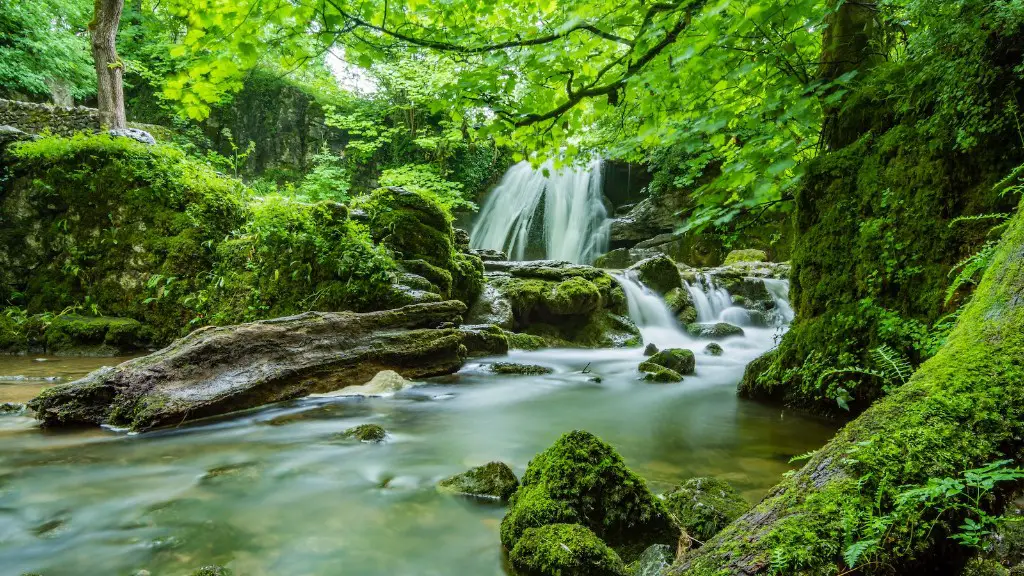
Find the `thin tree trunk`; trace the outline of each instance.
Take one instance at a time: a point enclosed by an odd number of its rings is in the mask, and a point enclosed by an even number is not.
[[[1006,458],[1020,462],[1024,433],[1024,210],[1018,208],[981,282],[942,349],[919,368],[910,381],[869,408],[812,457],[803,468],[779,484],[759,504],[696,551],[682,558],[669,574],[692,576],[719,575],[746,576],[775,574],[798,575],[947,573],[964,554],[963,548],[947,538],[948,530],[957,530],[961,519],[948,517],[944,526],[915,536],[903,525],[883,538],[881,553],[846,567],[842,554],[851,544],[864,540],[858,525],[891,509],[894,495],[903,486],[924,484],[929,478],[959,477],[963,471]]]
[[[126,127],[126,117],[123,92],[123,65],[116,52],[116,38],[123,7],[123,0],[95,0],[94,19],[90,26],[92,49],[98,80],[97,91],[98,105],[101,127],[112,129],[121,129]]]

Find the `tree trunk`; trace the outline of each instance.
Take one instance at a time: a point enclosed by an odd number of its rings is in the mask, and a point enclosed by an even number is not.
[[[126,127],[126,117],[123,92],[123,64],[116,53],[116,38],[123,7],[123,0],[95,0],[94,19],[90,25],[92,50],[97,74],[97,96],[101,127],[111,129],[122,129]]]
[[[844,428],[799,471],[779,484],[755,507],[698,550],[680,559],[670,572],[674,575],[839,574],[904,574],[947,573],[964,551],[945,536],[960,524],[959,518],[949,518],[934,530],[914,532],[915,521],[894,526],[882,541],[881,551],[851,573],[841,554],[853,543],[864,540],[858,528],[868,519],[891,511],[894,497],[903,486],[924,484],[928,478],[958,477],[963,471],[1005,458],[1018,459],[1024,436],[1024,213],[1018,208],[978,288],[940,352],[918,369],[909,382],[878,402]]]
[[[856,71],[859,75],[863,75],[882,60],[875,45],[880,29],[876,21],[878,8],[875,2],[842,1],[828,17],[822,40],[822,51],[819,76],[823,81],[832,82],[849,72]],[[844,110],[841,102],[826,108],[822,131],[822,141],[827,149],[838,149],[856,141],[868,128],[859,113]]]

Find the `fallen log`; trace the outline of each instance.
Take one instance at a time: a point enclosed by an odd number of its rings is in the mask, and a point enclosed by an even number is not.
[[[963,548],[949,539],[963,519],[923,505],[919,510],[871,537],[870,523],[890,513],[906,487],[924,485],[929,478],[958,478],[963,472],[1005,458],[1018,462],[1024,432],[1024,213],[1018,210],[1008,227],[981,282],[940,352],[921,366],[909,381],[850,423],[798,471],[775,487],[760,503],[696,551],[683,555],[669,571],[671,575],[701,576],[727,574],[735,576],[770,574],[954,574],[965,553]],[[998,507],[998,498],[982,500],[983,507]],[[865,553],[852,555],[852,545],[865,546]]]
[[[463,365],[466,354],[457,324],[467,308],[459,301],[446,301],[364,314],[309,312],[300,315],[231,326],[202,328],[152,354],[96,371],[77,381],[49,388],[28,404],[45,426],[106,424],[140,431],[175,424],[364,383],[383,369],[394,370],[409,379],[453,373]]]

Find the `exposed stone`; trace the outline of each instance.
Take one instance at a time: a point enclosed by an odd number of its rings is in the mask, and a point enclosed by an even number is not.
[[[477,256],[485,263],[495,261],[508,261],[508,257],[506,253],[502,251],[490,249],[471,249],[466,252],[468,253]]]
[[[725,257],[724,265],[727,266],[741,262],[763,262],[768,260],[767,254],[765,251],[756,249],[741,249],[732,251]]]
[[[663,295],[667,294],[674,289],[683,287],[679,271],[674,261],[663,255],[659,255],[644,260],[630,267],[627,271],[634,274],[638,280],[652,290]]]
[[[575,277],[580,277],[590,280],[596,279],[606,275],[602,270],[591,266],[570,263],[565,261],[549,260],[535,260],[531,261],[485,261],[485,270],[491,272],[505,272],[516,278],[531,278],[551,280],[564,280]]]
[[[612,250],[596,259],[594,263],[594,267],[609,269],[614,269],[618,270],[625,269],[645,259],[658,255],[657,250],[635,248],[620,248]]]
[[[411,378],[448,374],[461,368],[466,355],[459,329],[434,329],[442,323],[457,321],[466,308],[461,302],[451,301],[362,314],[311,312],[295,316],[232,326],[199,329],[159,352],[93,373],[77,381],[49,388],[28,404],[45,425],[108,424],[143,430],[187,421],[332,390],[367,381],[382,369],[391,368]]]
[[[465,229],[459,228],[454,228],[454,241],[456,249],[463,251],[469,250],[470,244],[470,235]]]
[[[393,370],[384,370],[379,372],[368,382],[362,385],[350,386],[330,392],[321,394],[310,394],[310,397],[330,397],[353,396],[377,396],[395,393],[409,387],[412,383]]]
[[[721,356],[724,352],[722,348],[718,343],[712,342],[707,345],[704,349],[704,353],[708,355],[715,356]]]
[[[553,372],[551,368],[538,365],[514,363],[510,362],[496,362],[489,365],[489,369],[493,372],[498,374],[529,375],[538,375],[549,374]]]
[[[375,424],[363,424],[350,428],[343,432],[340,436],[346,439],[353,439],[362,442],[366,442],[379,443],[384,441],[387,435],[385,429],[379,425]]]
[[[501,462],[491,462],[482,466],[476,467],[441,481],[438,485],[441,490],[469,496],[507,501],[517,489],[519,484],[518,480],[509,466]]]
[[[498,326],[491,324],[482,324],[480,325],[466,325],[459,328],[463,338],[463,344],[466,348],[467,356],[471,358],[486,356],[506,355],[509,349],[509,343],[505,332]]]
[[[687,325],[686,330],[690,335],[698,338],[721,339],[733,336],[740,336],[744,335],[743,329],[737,326],[728,323],[722,322],[706,324],[697,322]]]
[[[654,355],[659,351],[656,345],[652,343],[648,343],[643,352],[644,356],[652,356]]]
[[[149,132],[135,128],[124,128],[122,129],[113,129],[108,131],[108,134],[113,137],[121,137],[133,139],[143,144],[150,145],[156,145],[156,140]]]
[[[507,330],[513,328],[513,315],[511,303],[493,286],[486,283],[480,294],[469,310],[466,320],[472,324],[493,324]]]

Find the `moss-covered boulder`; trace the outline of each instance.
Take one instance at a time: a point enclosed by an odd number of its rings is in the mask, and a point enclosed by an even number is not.
[[[729,252],[725,259],[724,264],[726,266],[742,262],[763,262],[768,260],[767,254],[764,250],[752,249],[742,249],[738,250],[734,250]]]
[[[153,330],[134,319],[99,316],[83,316],[74,314],[56,316],[51,319],[41,319],[28,322],[29,340],[42,344],[42,348],[46,353],[61,355],[111,356],[136,352],[144,349],[152,344],[154,337]]]
[[[648,343],[645,347],[643,353],[644,357],[649,357],[654,355],[658,353],[658,347],[653,343]]]
[[[704,354],[712,356],[721,356],[724,351],[721,345],[717,343],[713,342],[707,345],[704,349]]]
[[[675,371],[650,361],[646,361],[638,364],[638,370],[642,375],[642,379],[646,381],[658,383],[673,383],[683,381],[683,376]]]
[[[712,477],[692,478],[665,496],[665,503],[673,518],[688,535],[700,542],[705,542],[727,525],[748,510],[750,506],[736,490],[725,481]]]
[[[619,556],[588,528],[578,524],[550,524],[544,526],[527,529],[509,553],[509,560],[516,571],[524,576],[625,576],[625,568]]]
[[[488,368],[493,372],[499,374],[526,375],[540,375],[553,373],[553,369],[543,366],[537,365],[506,362],[494,362]]]
[[[672,348],[668,348],[658,352],[649,358],[648,362],[662,366],[684,375],[693,374],[695,369],[695,356],[693,352],[687,349]]]
[[[0,404],[0,416],[9,415],[19,415],[24,413],[26,409],[26,405],[19,403],[5,402]]]
[[[641,282],[655,292],[664,295],[677,288],[681,288],[682,283],[679,271],[674,261],[667,256],[660,254],[641,261],[628,268],[626,273],[631,273]]]
[[[346,430],[340,434],[340,438],[356,440],[363,442],[369,442],[376,443],[383,442],[386,438],[387,434],[385,430],[382,426],[375,424],[361,424]]]
[[[507,354],[509,347],[509,342],[505,331],[495,325],[466,325],[459,328],[463,338],[463,344],[466,349],[467,357],[472,358],[486,356],[495,356]]]
[[[712,323],[695,323],[687,325],[686,330],[692,336],[698,338],[721,339],[736,336],[740,336],[744,335],[743,329],[738,326],[724,322]]]
[[[689,291],[684,287],[674,288],[664,295],[666,304],[676,317],[681,324],[685,325],[697,321],[697,311]]]
[[[190,576],[233,576],[233,572],[231,570],[219,565],[209,565],[201,568],[191,573]]]
[[[438,486],[441,490],[463,495],[481,498],[507,501],[517,489],[519,484],[518,480],[509,466],[501,462],[491,462],[482,466],[473,468],[463,473],[452,476],[441,481]]]
[[[510,500],[510,507],[501,524],[501,541],[506,548],[513,551],[527,530],[551,524],[576,523],[587,527],[627,561],[632,561],[651,544],[660,543],[674,545],[679,537],[678,528],[673,524],[663,503],[649,492],[644,481],[627,468],[622,459],[614,449],[592,434],[582,431],[574,431],[564,435],[550,447],[531,460],[518,490]]]

